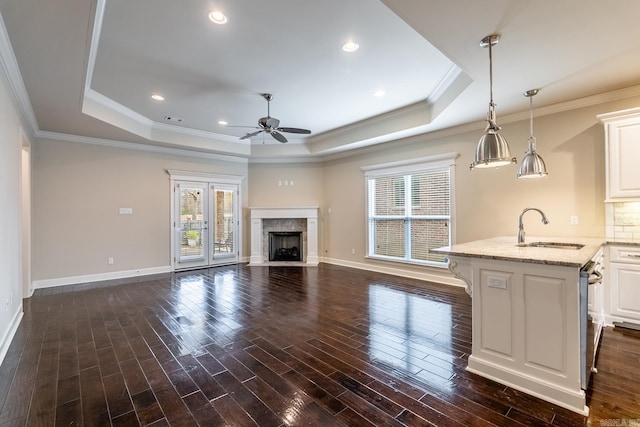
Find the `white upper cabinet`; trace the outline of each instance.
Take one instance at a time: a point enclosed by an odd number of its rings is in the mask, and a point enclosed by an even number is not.
[[[606,191],[607,201],[640,199],[640,108],[626,110],[599,115],[598,118],[605,124],[606,152]]]

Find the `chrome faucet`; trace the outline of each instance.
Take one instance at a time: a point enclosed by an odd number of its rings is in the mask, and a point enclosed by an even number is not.
[[[525,234],[523,224],[523,216],[526,212],[530,210],[534,210],[540,213],[542,217],[542,223],[546,225],[546,224],[550,223],[549,222],[547,218],[543,212],[539,209],[535,208],[525,208],[519,216],[518,235],[518,244],[523,244],[525,239]]]

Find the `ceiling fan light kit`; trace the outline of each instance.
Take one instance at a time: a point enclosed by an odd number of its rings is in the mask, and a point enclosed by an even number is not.
[[[288,127],[279,127],[280,121],[277,119],[270,116],[270,103],[273,98],[273,95],[269,93],[264,93],[260,95],[267,101],[267,116],[259,119],[258,122],[257,131],[247,133],[239,139],[246,139],[251,138],[263,132],[270,134],[273,138],[282,143],[286,143],[288,141],[286,137],[279,132],[302,134],[309,134],[312,132],[307,129]]]
[[[500,35],[491,35],[482,39],[480,43],[480,47],[488,47],[489,51],[490,79],[490,95],[489,110],[487,118],[487,127],[484,134],[480,139],[477,145],[474,162],[470,165],[470,169],[496,167],[516,163],[516,158],[512,156],[506,139],[499,134],[500,127],[496,124],[495,105],[493,98],[492,52],[492,46],[498,43]]]

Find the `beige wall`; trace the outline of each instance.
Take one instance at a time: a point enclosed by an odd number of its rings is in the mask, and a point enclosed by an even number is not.
[[[456,168],[456,242],[463,242],[503,235],[512,235],[515,243],[519,213],[526,207],[538,207],[546,213],[550,221],[549,225],[542,225],[538,213],[528,212],[523,219],[527,236],[604,236],[605,171],[604,166],[604,129],[595,116],[599,114],[640,106],[640,98],[633,98],[534,118],[534,128],[538,143],[538,151],[546,162],[550,177],[540,180],[520,180],[516,179],[517,165],[487,170],[469,170],[477,142],[484,129],[456,134],[451,130],[430,136],[423,135],[384,145],[376,150],[364,149],[354,155],[325,162],[324,169],[325,190],[323,208],[325,216],[324,256],[329,259],[366,267],[387,266],[391,264],[364,259],[366,239],[365,180],[360,167],[450,152],[460,152]],[[513,155],[522,158],[527,146],[529,123],[528,119],[503,124],[503,134],[509,142]],[[392,267],[416,272],[425,268],[397,265]],[[579,216],[579,225],[570,225],[570,215]],[[326,213],[330,206],[332,214]]]
[[[38,140],[33,149],[34,174],[33,200],[33,281],[124,271],[168,267],[170,263],[170,180],[167,169],[247,176],[247,164],[202,158],[182,158],[172,155],[78,143],[44,140]],[[133,208],[133,215],[119,215],[119,207]],[[242,185],[243,199],[241,205],[246,208],[246,178]],[[106,263],[109,257],[115,258],[113,266]]]
[[[249,165],[249,207],[322,207],[324,190],[324,169],[322,163],[272,163],[264,164],[257,163]],[[322,257],[323,240],[325,226],[321,210],[318,219],[318,254]],[[248,215],[245,222],[245,235],[249,235],[250,220]],[[244,253],[249,255],[249,245]]]
[[[21,271],[22,266],[21,215],[21,172],[22,160],[21,123],[17,109],[10,94],[4,73],[0,71],[0,139],[0,292],[0,363],[3,359],[22,311],[22,294]]]
[[[319,163],[290,163],[262,164],[250,164],[249,195],[250,206],[259,207],[290,206],[320,206],[324,189],[323,184],[323,165]],[[290,185],[285,185],[286,181]],[[292,180],[294,185],[290,184]]]
[[[516,235],[518,214],[526,207],[537,207],[545,211],[552,223],[544,227],[534,211],[524,216],[527,235],[578,236],[604,236],[604,131],[596,115],[640,105],[640,97],[535,117],[535,128],[539,152],[546,161],[550,174],[546,180],[517,181],[515,166],[492,170],[469,170],[476,143],[483,130],[480,124],[476,130],[457,133],[451,130],[411,138],[357,151],[322,163],[242,163],[196,158],[180,158],[158,153],[67,142],[40,140],[34,146],[33,280],[42,280],[166,266],[170,265],[169,228],[170,206],[169,179],[166,168],[247,176],[243,186],[243,257],[249,255],[249,207],[292,206],[320,206],[319,254],[327,261],[367,268],[415,272],[430,270],[422,267],[386,263],[364,259],[366,241],[365,180],[360,167],[450,152],[459,152],[456,171],[456,241],[461,242],[501,235]],[[515,155],[520,159],[526,148],[528,133],[528,115],[522,114],[523,120],[507,123],[499,121]],[[134,216],[118,215],[118,207],[133,207]],[[569,225],[570,215],[579,216],[579,226]],[[106,259],[112,255],[116,264],[109,266]]]

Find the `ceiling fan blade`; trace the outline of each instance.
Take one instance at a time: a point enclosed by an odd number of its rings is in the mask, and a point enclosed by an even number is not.
[[[271,135],[277,140],[282,143],[286,143],[288,140],[280,133],[274,130],[275,131],[271,131]]]
[[[298,128],[284,127],[278,127],[276,130],[283,132],[291,133],[304,134],[310,134],[311,132],[310,130]]]
[[[245,139],[250,138],[257,135],[262,132],[263,132],[263,130],[259,130],[257,131],[245,134],[244,136],[240,137],[240,139]]]

